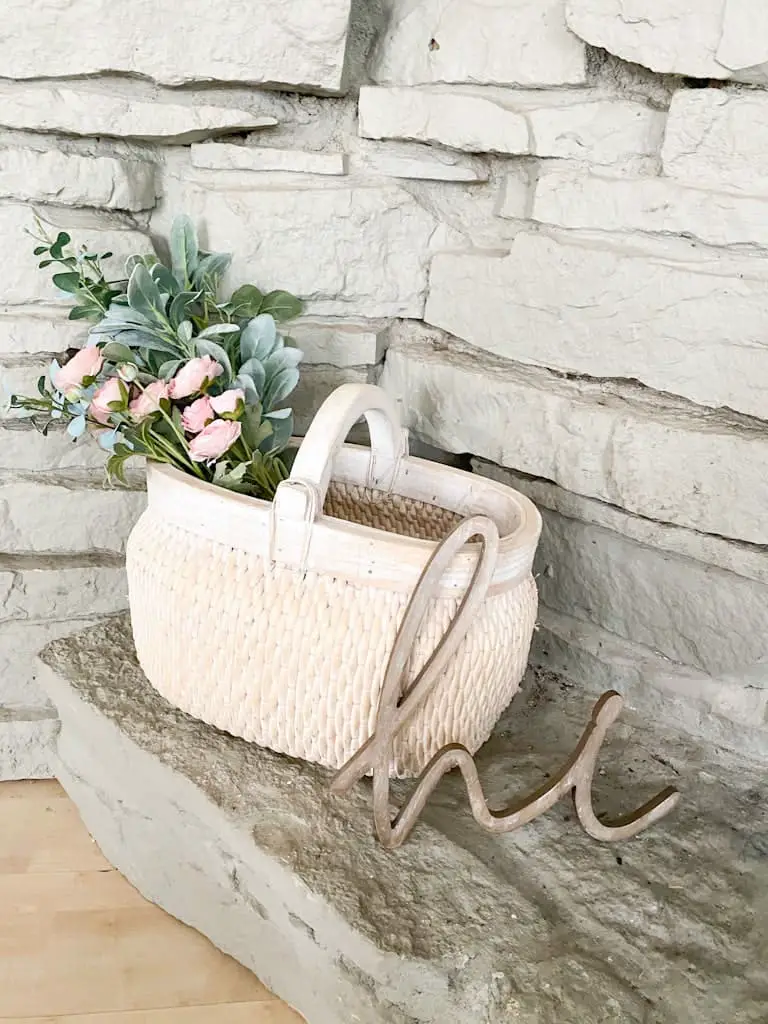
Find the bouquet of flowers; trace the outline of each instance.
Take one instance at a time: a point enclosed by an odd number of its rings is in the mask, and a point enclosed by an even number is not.
[[[126,261],[126,280],[108,280],[103,265],[113,254],[71,249],[71,237],[64,231],[51,241],[38,222],[37,248],[41,269],[55,263],[65,268],[53,275],[53,283],[76,300],[69,317],[93,322],[85,347],[69,352],[67,361],[52,363],[48,375],[38,381],[39,396],[11,396],[11,407],[25,410],[45,434],[55,420],[63,421],[73,441],[88,431],[96,432],[99,443],[108,453],[108,477],[125,482],[124,463],[135,455],[162,462],[211,483],[269,500],[288,473],[286,449],[292,433],[292,412],[281,405],[298,383],[301,352],[279,333],[277,324],[299,315],[302,303],[284,290],[263,293],[253,285],[243,285],[224,301],[219,296],[219,281],[231,262],[231,255],[201,251],[192,222],[184,216],[174,221],[170,237],[170,268],[153,255],[133,255]]]

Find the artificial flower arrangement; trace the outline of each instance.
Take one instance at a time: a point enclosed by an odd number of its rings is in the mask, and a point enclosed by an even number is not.
[[[48,374],[38,381],[39,397],[11,396],[11,407],[25,410],[46,434],[53,421],[62,420],[74,441],[91,430],[108,453],[108,477],[124,482],[125,461],[136,455],[167,464],[210,483],[269,500],[288,473],[289,443],[292,432],[292,412],[280,406],[298,383],[302,353],[279,334],[277,324],[300,314],[301,301],[283,290],[263,293],[253,285],[242,285],[226,301],[219,298],[219,281],[231,262],[230,254],[203,252],[189,217],[175,219],[170,234],[170,268],[153,255],[132,255],[126,263],[126,280],[108,280],[103,264],[113,254],[71,249],[71,237],[63,231],[52,241],[38,224],[36,255],[41,269],[56,263],[65,269],[53,275],[53,284],[76,299],[68,318],[92,322],[86,346],[70,353],[66,362],[53,361]]]

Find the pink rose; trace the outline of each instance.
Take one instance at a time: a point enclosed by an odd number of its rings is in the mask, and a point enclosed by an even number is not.
[[[169,396],[174,399],[181,399],[200,392],[206,384],[223,373],[222,366],[210,357],[206,356],[193,358],[182,367],[170,382],[169,387]]]
[[[148,385],[129,405],[129,411],[134,421],[140,422],[159,410],[161,400],[168,399],[168,385],[165,381],[159,380]]]
[[[192,434],[199,434],[214,418],[214,413],[211,400],[207,397],[203,396],[192,403],[188,408],[184,410],[182,417],[182,423],[185,431]]]
[[[121,403],[125,401],[126,394],[125,387],[117,377],[111,377],[94,394],[88,410],[91,417],[98,422],[104,424],[109,424],[109,416],[115,411],[109,407],[112,403]]]
[[[84,379],[88,377],[96,377],[103,365],[103,358],[97,346],[88,346],[80,350],[62,367],[52,376],[52,382],[55,388],[66,395],[82,387]]]
[[[210,405],[215,413],[226,418],[231,418],[239,416],[244,405],[245,397],[244,391],[240,388],[236,388],[225,391],[221,394],[210,399]]]
[[[198,462],[204,462],[213,461],[222,455],[237,441],[241,433],[241,425],[238,421],[216,420],[203,429],[190,443],[190,454],[193,461]]]

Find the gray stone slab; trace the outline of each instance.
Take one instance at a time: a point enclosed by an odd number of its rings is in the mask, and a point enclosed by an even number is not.
[[[373,839],[368,785],[341,799],[328,795],[329,774],[223,734],[171,708],[148,684],[135,663],[128,622],[121,617],[47,647],[41,680],[60,711],[59,775],[107,857],[149,898],[201,931],[251,969],[314,1024],[666,1024],[674,1022],[764,1024],[768,993],[768,826],[764,772],[754,764],[643,726],[629,715],[614,729],[597,782],[597,804],[609,814],[634,807],[664,782],[675,781],[685,794],[680,810],[641,837],[618,846],[599,845],[582,833],[566,803],[517,833],[491,838],[473,823],[459,779],[445,778],[409,842],[395,854],[383,851]],[[553,675],[529,680],[479,757],[490,803],[500,805],[553,770],[576,740],[589,708],[578,692]]]
[[[54,756],[53,751],[54,739],[59,726],[55,710],[49,706],[16,707],[10,708],[0,706],[0,781],[52,778],[55,773],[53,766]]]

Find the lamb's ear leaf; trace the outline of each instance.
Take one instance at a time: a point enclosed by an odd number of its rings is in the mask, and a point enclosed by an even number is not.
[[[170,246],[172,261],[172,270],[175,277],[183,289],[188,289],[191,284],[198,265],[199,250],[196,233],[191,220],[188,216],[183,215],[174,219],[170,234]]]

